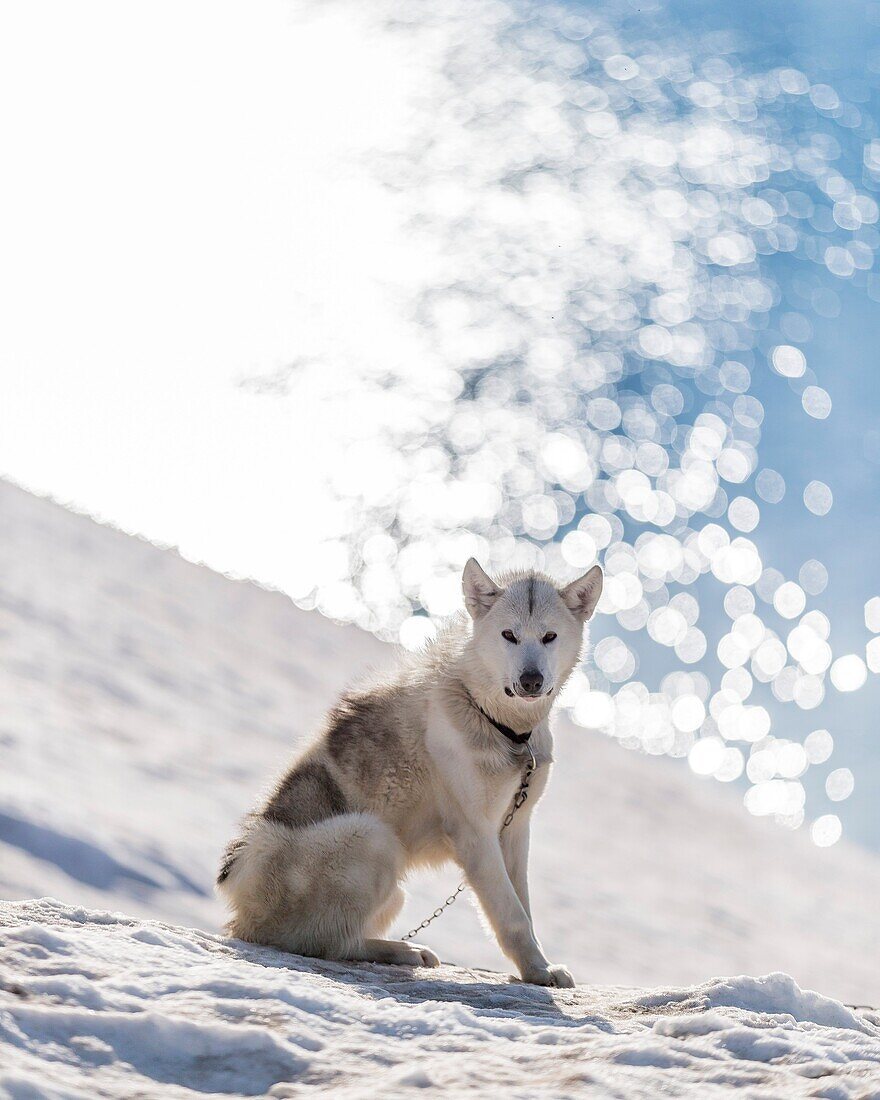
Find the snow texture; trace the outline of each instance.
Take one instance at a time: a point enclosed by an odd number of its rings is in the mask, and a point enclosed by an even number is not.
[[[422,1090],[489,1096],[716,1097],[738,1086],[745,1096],[861,1098],[880,1094],[880,1017],[859,1016],[838,1002],[802,989],[787,975],[715,979],[691,988],[639,991],[605,986],[552,990],[524,985],[492,972],[447,966],[432,971],[306,959],[192,930],[43,901],[0,905],[0,1098],[62,1098],[191,1097],[200,1095],[296,1097],[313,1088],[332,1090],[335,1097],[408,1097]]]
[[[226,578],[0,481],[0,897],[15,900],[50,894],[67,902],[219,931],[224,916],[211,888],[219,857],[239,818],[345,684],[389,660],[390,648],[357,630],[300,610],[280,594]],[[711,974],[786,971],[804,985],[852,1002],[880,1005],[880,861],[845,842],[827,851],[744,812],[737,792],[693,776],[681,763],[638,755],[562,721],[556,735],[557,766],[535,819],[532,848],[532,893],[538,931],[551,958],[570,966],[577,981],[632,985],[698,983]],[[464,965],[509,969],[464,896],[424,937],[445,958]],[[419,922],[459,881],[455,868],[414,879],[399,930]]]

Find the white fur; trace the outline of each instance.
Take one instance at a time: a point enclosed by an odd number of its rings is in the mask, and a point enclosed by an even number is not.
[[[603,584],[598,567],[560,590],[543,575],[517,574],[493,581],[472,559],[463,573],[463,594],[470,618],[458,617],[424,653],[404,661],[394,677],[343,698],[314,744],[293,763],[270,798],[249,820],[231,848],[219,887],[231,910],[230,931],[239,937],[308,955],[435,966],[438,958],[426,947],[381,938],[403,905],[401,882],[412,867],[454,861],[462,868],[501,947],[526,981],[547,985],[573,985],[567,969],[548,963],[532,926],[528,886],[528,845],[531,814],[547,783],[552,755],[549,710],[582,651],[584,622],[592,615]],[[537,761],[528,800],[502,835],[499,828],[520,783],[525,757],[479,711],[518,732],[533,730],[530,743]],[[528,696],[521,683],[534,684],[541,677],[541,689]]]

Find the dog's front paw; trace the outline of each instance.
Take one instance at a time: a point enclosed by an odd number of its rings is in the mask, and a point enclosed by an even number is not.
[[[429,968],[435,968],[441,965],[439,958],[431,949],[422,945],[410,943],[409,946],[418,956],[418,961],[414,961],[414,965]]]
[[[549,965],[545,967],[523,973],[523,980],[531,984],[561,988],[573,988],[575,983],[568,969],[561,965]]]
[[[560,988],[574,988],[575,982],[569,970],[564,965],[551,965],[548,969],[551,978],[550,985]]]

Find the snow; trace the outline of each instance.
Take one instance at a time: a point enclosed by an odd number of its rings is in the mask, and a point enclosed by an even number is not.
[[[726,1095],[731,1086],[745,1087],[747,1096],[864,1098],[880,1091],[880,1016],[857,1015],[836,1001],[802,989],[788,976],[714,979],[694,987],[651,990],[588,986],[565,991],[531,987],[491,972],[445,965],[433,971],[304,959],[210,934],[44,900],[0,906],[0,1097],[188,1097],[200,1095],[296,1097],[312,1086],[342,1097],[405,1097],[420,1089],[467,1090],[476,1095],[641,1097]]]
[[[239,817],[345,684],[392,658],[387,645],[298,608],[283,596],[215,573],[0,481],[0,898],[0,1030],[0,1098],[298,1094],[312,1084],[344,1096],[395,1096],[435,1088],[527,1096],[720,1096],[734,1084],[768,1096],[864,1097],[879,1094],[877,1015],[841,1003],[880,1005],[879,868],[877,858],[845,842],[820,852],[805,837],[748,817],[735,791],[704,783],[673,761],[640,756],[561,720],[557,739],[558,764],[535,821],[532,882],[537,928],[552,960],[571,966],[579,988],[553,992],[510,981],[508,967],[464,896],[424,936],[447,963],[433,972],[307,960],[225,940],[212,882],[220,852]],[[400,931],[429,913],[459,879],[454,868],[413,880]]]
[[[211,890],[219,856],[238,819],[345,684],[391,659],[390,649],[362,632],[300,610],[279,594],[226,578],[0,481],[0,897],[15,900],[50,894],[67,902],[219,931],[224,915]],[[533,839],[533,901],[539,933],[552,959],[570,966],[577,981],[637,985],[697,984],[712,974],[787,971],[801,984],[850,1002],[880,1005],[880,864],[875,856],[844,843],[819,852],[802,833],[793,834],[745,814],[737,792],[698,778],[676,762],[643,756],[561,721],[557,737],[557,766],[536,817]],[[507,971],[508,964],[484,932],[466,893],[427,933],[427,944],[455,963]],[[414,879],[399,930],[413,926],[453,890],[460,877],[451,869]]]

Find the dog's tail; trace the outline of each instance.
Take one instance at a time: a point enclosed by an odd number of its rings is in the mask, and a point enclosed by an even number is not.
[[[222,885],[230,875],[237,858],[244,846],[244,838],[238,837],[229,842],[224,851],[216,881],[218,887]]]
[[[228,843],[224,851],[215,884],[219,887],[226,882],[239,856],[246,845],[255,814],[249,813],[244,819],[240,833]]]

